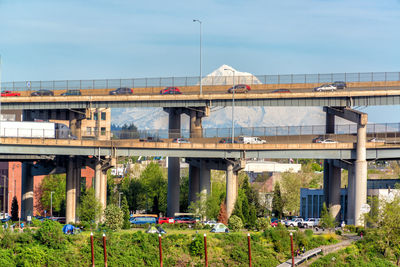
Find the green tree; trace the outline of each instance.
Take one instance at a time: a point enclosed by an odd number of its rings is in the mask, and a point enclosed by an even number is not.
[[[321,211],[320,222],[321,223],[319,223],[321,227],[326,228],[330,230],[335,227],[336,222],[335,218],[331,215],[327,208],[326,204],[324,201],[323,206]]]
[[[134,211],[135,211],[142,208],[140,205],[141,199],[143,198],[144,194],[143,189],[144,191],[142,184],[140,180],[135,178],[131,179],[130,180],[127,176],[126,178],[124,178],[121,186],[121,190],[126,197],[128,202],[129,210]]]
[[[278,218],[282,218],[283,212],[283,203],[281,193],[280,186],[278,182],[276,182],[274,188],[274,193],[272,203],[272,211],[275,215]]]
[[[62,231],[62,226],[58,222],[50,220],[45,220],[38,229],[35,234],[35,238],[41,243],[48,246],[48,247],[53,248],[55,249],[64,247],[65,243],[64,235]]]
[[[14,221],[18,221],[19,217],[19,208],[18,201],[16,197],[17,196],[14,196],[12,201],[11,212],[11,220]]]
[[[102,210],[102,206],[100,202],[96,199],[94,189],[90,188],[86,190],[86,192],[81,197],[81,201],[77,211],[79,217],[82,222],[90,222],[88,223],[96,222],[99,220]]]
[[[235,215],[232,215],[229,219],[228,221],[229,229],[233,231],[238,231],[242,229],[243,227],[243,223],[241,218]]]
[[[55,192],[52,195],[52,204],[53,214],[55,213],[61,215],[60,212],[63,208],[61,203],[65,203],[66,187],[66,181],[65,174],[56,174],[52,175],[45,176],[39,185],[36,191],[36,196],[39,200],[36,207],[39,211],[47,210],[48,211],[50,210],[51,202],[51,192]]]
[[[121,202],[121,209],[123,212],[123,224],[122,228],[125,229],[129,229],[131,224],[129,220],[130,218],[129,208],[126,196],[123,196],[123,198]]]
[[[121,129],[120,134],[120,139],[138,139],[140,136],[140,134],[136,126],[132,123],[128,124],[124,124]]]
[[[200,194],[197,194],[197,198],[198,200],[191,203],[188,208],[189,212],[193,213],[200,217],[202,221],[206,217],[207,211],[207,196],[203,193]]]
[[[282,174],[281,185],[282,193],[283,209],[288,212],[292,215],[298,214],[300,205],[300,189],[302,184],[302,180],[304,177],[304,173],[291,173],[287,172]]]
[[[140,180],[143,189],[142,193],[142,197],[139,201],[141,207],[153,213],[158,214],[161,212],[165,214],[167,205],[167,180],[163,175],[162,171],[160,167],[156,162],[152,162],[145,169],[140,176]]]
[[[106,227],[114,231],[120,230],[122,228],[123,224],[123,213],[121,209],[117,206],[113,204],[109,204],[111,205],[108,205],[104,212],[105,216],[105,223]]]

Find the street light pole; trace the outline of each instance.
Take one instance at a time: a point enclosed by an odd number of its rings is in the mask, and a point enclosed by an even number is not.
[[[124,193],[120,192],[119,192],[119,208],[121,208],[121,195]]]
[[[198,22],[200,26],[200,95],[202,95],[202,21],[201,21],[197,19],[193,19],[193,22]]]
[[[52,196],[54,192],[53,190],[51,193],[51,202],[50,213],[51,219],[53,217],[52,210]]]
[[[235,104],[234,100],[235,90],[235,70],[231,69],[225,69],[223,70],[228,70],[232,72],[233,76],[233,80],[232,95],[232,126],[231,137],[232,145],[234,142],[234,112]]]

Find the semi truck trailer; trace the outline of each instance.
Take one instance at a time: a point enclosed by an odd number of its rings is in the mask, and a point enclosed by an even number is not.
[[[60,123],[47,122],[13,121],[0,121],[0,137],[7,137],[30,138],[37,138],[60,139],[76,139],[76,137],[71,134],[69,127],[64,124]]]

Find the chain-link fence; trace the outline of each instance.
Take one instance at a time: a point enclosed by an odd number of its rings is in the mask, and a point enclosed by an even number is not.
[[[149,78],[118,79],[88,80],[70,80],[48,81],[30,81],[2,82],[2,90],[22,91],[37,90],[55,90],[78,89],[82,90],[89,89],[109,89],[122,87],[137,88],[148,88],[172,86],[188,87],[189,86],[198,86],[200,83],[200,76],[195,77],[171,77]],[[377,82],[400,81],[400,72],[369,72],[367,73],[342,73],[320,74],[294,74],[272,75],[261,75],[235,76],[235,83],[260,84],[296,84],[319,83],[330,83],[335,81],[354,82]],[[209,76],[202,78],[202,85],[231,85],[233,81],[232,75],[227,76]]]

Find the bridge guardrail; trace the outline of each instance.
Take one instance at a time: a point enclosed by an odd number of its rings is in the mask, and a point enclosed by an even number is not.
[[[21,81],[5,82],[1,83],[2,90],[20,91],[39,90],[43,89],[50,90],[57,90],[78,89],[82,90],[89,89],[109,89],[122,87],[139,88],[151,88],[156,87],[179,86],[183,87],[192,86],[198,86],[200,83],[200,76],[193,76],[191,77],[169,77],[147,78],[115,79],[81,80],[65,80],[43,81]],[[366,72],[364,73],[341,73],[319,74],[297,74],[265,75],[235,76],[235,84],[242,83],[251,84],[296,84],[319,83],[330,83],[335,81],[354,82],[377,82],[400,81],[400,72]],[[233,83],[232,76],[223,76],[203,77],[202,82],[203,86],[211,85],[230,85]]]

